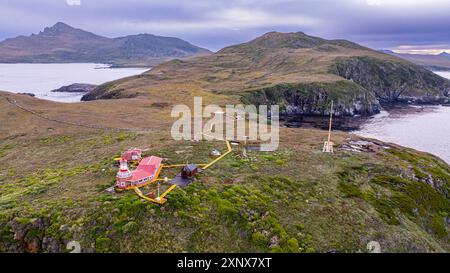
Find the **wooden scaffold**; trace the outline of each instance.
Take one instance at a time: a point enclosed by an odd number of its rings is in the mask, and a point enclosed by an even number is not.
[[[330,115],[329,124],[328,138],[327,141],[324,142],[323,148],[323,152],[326,153],[334,153],[333,147],[334,143],[331,140],[332,121],[333,115],[333,101],[331,101]]]

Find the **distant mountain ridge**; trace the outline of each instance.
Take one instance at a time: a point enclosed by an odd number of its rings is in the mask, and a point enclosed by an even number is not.
[[[91,62],[110,63],[118,65],[153,65],[169,59],[178,58],[184,58],[194,56],[210,54],[209,50],[193,45],[183,40],[178,38],[158,36],[150,34],[141,34],[115,38],[108,38],[80,29],[75,28],[64,23],[59,22],[51,27],[47,27],[42,31],[37,34],[33,34],[29,36],[19,36],[15,38],[10,38],[0,42],[0,62],[7,63],[15,63],[19,62],[30,63],[46,63],[85,62]]]
[[[395,56],[412,62],[432,70],[450,70],[450,54],[446,52],[443,52],[439,54],[415,54],[397,53],[391,50],[379,50],[381,52]]]

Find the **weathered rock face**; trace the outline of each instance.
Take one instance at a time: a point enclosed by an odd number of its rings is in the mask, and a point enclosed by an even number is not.
[[[380,111],[380,104],[411,103],[434,104],[447,104],[450,100],[450,81],[423,68],[409,63],[382,60],[366,57],[353,57],[342,59],[338,59],[333,67],[333,72],[346,79],[332,83],[282,84],[267,88],[249,91],[243,98],[244,102],[258,105],[263,104],[279,104],[286,115],[298,114],[317,115],[328,115],[332,99],[334,103],[335,116],[373,115]]]
[[[50,252],[55,253],[63,251],[64,242],[59,238],[55,238],[47,232],[51,224],[49,218],[43,217],[33,219],[29,222],[24,222],[19,219],[12,219],[11,221],[2,223],[0,227],[2,231],[2,239],[0,242],[0,251],[5,252],[27,252],[31,253],[46,252]]]
[[[374,93],[381,103],[413,103],[436,104],[448,103],[450,100],[450,81],[419,66],[404,62],[384,61],[368,57],[350,57],[352,58],[339,59],[336,63],[334,73],[346,79],[351,80],[368,90]]]
[[[318,115],[328,115],[331,101],[334,101],[334,115],[339,116],[370,115],[379,113],[381,107],[375,96],[370,92],[358,85],[350,81],[341,81],[330,83],[289,84],[282,84],[267,88],[256,90],[252,90],[243,96],[243,102],[258,105],[265,104],[272,105],[276,104],[281,106],[283,113],[288,115],[295,114]]]
[[[97,87],[97,85],[89,84],[78,83],[74,83],[74,84],[63,86],[60,88],[51,91],[54,92],[71,92],[76,93],[74,92],[82,93],[86,93],[91,91]]]
[[[114,82],[109,82],[111,83],[106,83],[96,87],[84,95],[82,96],[81,101],[90,101],[100,99],[111,99],[132,98],[136,96],[136,94],[135,93],[125,92],[127,91],[121,88],[115,89],[114,88]]]

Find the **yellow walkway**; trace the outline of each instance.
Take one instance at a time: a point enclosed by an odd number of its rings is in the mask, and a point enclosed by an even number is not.
[[[138,196],[148,201],[162,205],[163,204],[168,200],[164,197],[166,196],[173,190],[178,186],[176,185],[172,185],[172,186],[168,188],[165,192],[158,197],[154,198],[150,198],[150,197],[144,195],[141,190],[137,187],[131,187]],[[227,151],[223,154],[209,163],[205,164],[195,164],[198,166],[203,166],[202,169],[205,170],[221,160],[230,153],[232,152],[232,148],[229,141],[226,141],[227,149]],[[179,167],[186,166],[186,164],[176,164],[174,165],[162,165],[158,173],[152,181],[152,182],[164,180],[165,179],[162,179],[158,178],[160,172],[162,168],[166,168]]]

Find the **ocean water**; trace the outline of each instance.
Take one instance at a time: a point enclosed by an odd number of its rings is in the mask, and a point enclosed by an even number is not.
[[[391,114],[385,111],[375,116],[362,126],[360,130],[352,133],[365,137],[375,138],[383,141],[395,143],[407,147],[413,148],[417,150],[428,152],[438,156],[450,164],[450,106],[426,106],[422,112],[409,114]],[[450,79],[450,72],[434,72],[442,76]]]
[[[0,63],[0,91],[8,91],[16,93],[33,93],[36,97],[44,99],[62,102],[79,102],[83,94],[77,93],[49,92],[52,90],[75,83],[79,83],[100,84],[121,78],[140,74],[148,70],[144,68],[110,68],[106,65],[102,64],[84,63],[48,64],[6,64]]]

